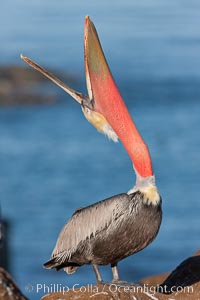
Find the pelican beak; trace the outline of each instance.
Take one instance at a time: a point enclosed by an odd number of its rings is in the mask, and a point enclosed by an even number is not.
[[[68,86],[59,79],[54,75],[48,71],[44,68],[40,66],[40,65],[22,54],[20,56],[21,59],[33,68],[42,74],[53,82],[61,88],[66,92],[80,104],[82,103],[83,99],[88,100],[88,97],[85,95],[74,90]]]
[[[97,32],[94,25],[88,16],[86,16],[85,21],[84,48],[84,52],[86,76],[86,80],[89,96],[93,101],[94,110],[105,118],[107,122],[119,138],[127,151],[132,161],[136,171],[140,176],[145,177],[152,176],[153,174],[150,156],[148,149],[137,129],[133,121],[123,100],[111,73],[100,43]]]
[[[84,54],[86,77],[86,81],[89,97],[95,102],[93,103],[95,111],[102,113],[104,117],[108,117],[113,115],[113,110],[116,106],[116,98],[118,103],[124,108],[125,106],[111,73],[102,49],[98,36],[97,32],[94,25],[88,16],[86,16],[85,21],[84,46]]]
[[[133,122],[131,117],[122,98],[115,82],[112,75],[105,57],[99,40],[97,32],[94,25],[91,21],[88,15],[85,19],[84,56],[85,60],[86,80],[89,97],[93,100],[93,106],[95,111],[103,115],[118,135],[119,137],[125,133],[123,130],[123,124],[126,124],[126,131],[128,123],[132,129]]]
[[[150,155],[147,147],[139,133],[134,123],[122,98],[109,68],[100,43],[97,32],[94,25],[87,15],[85,19],[84,42],[84,56],[86,76],[86,81],[88,92],[88,97],[72,89],[62,82],[52,74],[30,59],[21,55],[22,60],[23,60],[31,66],[47,77],[63,89],[75,99],[82,107],[83,112],[88,121],[99,131],[105,134],[110,138],[115,141],[119,138],[127,151],[132,161],[137,174],[138,174],[142,177],[152,176],[153,174]]]

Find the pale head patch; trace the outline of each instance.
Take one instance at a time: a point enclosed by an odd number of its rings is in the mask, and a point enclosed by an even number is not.
[[[150,186],[139,190],[143,195],[143,203],[149,205],[157,206],[160,203],[161,199],[157,189],[156,186]]]
[[[115,142],[117,142],[118,138],[117,134],[114,131],[103,115],[97,112],[93,111],[86,107],[82,107],[82,110],[87,120],[100,132],[108,136],[108,138],[114,141]]]

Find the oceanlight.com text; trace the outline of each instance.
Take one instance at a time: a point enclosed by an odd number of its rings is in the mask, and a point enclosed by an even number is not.
[[[97,286],[92,284],[82,285],[76,283],[70,287],[69,286],[57,283],[48,284],[42,283],[38,283],[34,285],[28,283],[25,287],[26,292],[30,293],[45,294],[58,292],[64,295],[71,291],[74,293],[89,293],[93,294],[109,292],[114,293],[119,292],[133,294],[143,293],[148,294],[154,295],[159,290],[160,293],[172,293],[177,292],[193,294],[193,287],[191,286],[181,287],[183,286],[173,286],[169,289],[166,285],[161,287],[159,285],[153,286],[147,285],[149,284],[144,284],[143,286],[135,284],[136,285],[121,285],[112,283],[99,285]]]

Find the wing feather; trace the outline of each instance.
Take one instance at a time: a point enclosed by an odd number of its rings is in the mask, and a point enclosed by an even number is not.
[[[117,221],[123,213],[122,206],[123,204],[123,210],[126,200],[130,197],[124,193],[107,199],[99,202],[87,207],[80,209],[78,209],[64,226],[59,236],[51,257],[58,257],[59,262],[62,256],[63,260],[70,259],[72,255],[76,250],[79,243],[91,238],[95,236],[99,232],[106,229],[111,225],[113,221],[117,222]]]

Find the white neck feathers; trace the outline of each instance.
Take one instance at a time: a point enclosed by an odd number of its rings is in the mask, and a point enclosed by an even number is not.
[[[155,206],[159,204],[161,200],[159,193],[155,184],[155,175],[144,178],[140,176],[140,175],[136,173],[136,183],[134,187],[128,191],[128,194],[131,194],[138,191],[142,193],[143,195],[143,200],[144,204],[150,205],[150,204]]]

